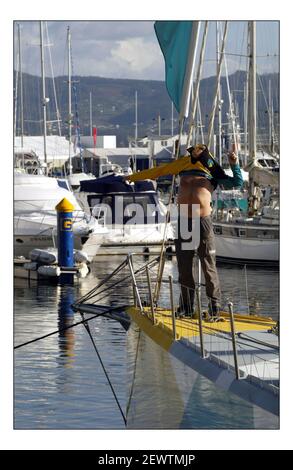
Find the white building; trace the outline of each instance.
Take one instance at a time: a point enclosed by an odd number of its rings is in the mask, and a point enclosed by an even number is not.
[[[47,162],[49,167],[60,167],[68,160],[69,156],[69,149],[70,147],[70,154],[72,157],[77,154],[78,154],[78,150],[75,150],[74,145],[71,143],[69,147],[69,142],[65,137],[55,136],[46,136],[46,146]],[[19,156],[23,153],[31,154],[35,154],[42,166],[45,160],[44,151],[44,136],[23,136],[23,147],[21,147],[21,137],[15,137],[15,144],[14,149],[15,155]]]
[[[94,143],[94,137],[92,136],[81,136],[80,139],[81,144],[82,148],[91,148],[96,147],[94,148],[111,149],[115,149],[116,147],[116,136],[114,135],[107,135],[101,136],[97,135],[96,138],[96,143]]]

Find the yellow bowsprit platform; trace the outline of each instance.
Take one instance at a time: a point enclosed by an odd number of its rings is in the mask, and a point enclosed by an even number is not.
[[[136,307],[128,307],[127,312],[140,327],[155,340],[168,350],[174,339],[172,317],[171,311],[163,308],[156,308],[155,313],[155,323],[153,323],[151,316],[151,311],[150,307],[144,307],[142,312]],[[268,317],[253,316],[234,314],[234,324],[236,332],[253,331],[261,331],[268,330],[276,326],[276,322]],[[199,336],[199,323],[197,318],[182,318],[176,318],[175,322],[176,328],[176,339],[187,338]],[[203,334],[228,333],[231,331],[231,326],[228,312],[221,312],[221,317],[222,321],[212,322],[202,320]]]

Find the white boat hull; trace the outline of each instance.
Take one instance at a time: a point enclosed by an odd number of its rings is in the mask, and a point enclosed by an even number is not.
[[[228,260],[237,260],[245,262],[268,262],[277,263],[279,260],[279,240],[275,239],[270,240],[258,239],[251,239],[216,235],[216,252],[217,258],[222,258]]]
[[[14,235],[14,257],[18,257],[22,256],[29,259],[29,255],[32,250],[36,248],[43,249],[51,248],[56,246],[57,242],[56,237],[54,243],[52,236],[39,234],[40,235]],[[82,237],[74,237],[74,249],[79,250],[86,253],[90,262],[91,262],[97,253],[102,243],[104,236],[103,234],[94,234],[96,233],[90,235],[86,241],[82,244]]]
[[[126,224],[121,226],[117,226],[114,228],[109,227],[109,233],[105,237],[103,244],[103,246],[112,246],[121,245],[125,246],[138,245],[146,245],[161,244],[163,240],[164,234],[165,224],[154,224],[128,225]],[[173,235],[172,226],[167,227],[166,239],[173,239]]]

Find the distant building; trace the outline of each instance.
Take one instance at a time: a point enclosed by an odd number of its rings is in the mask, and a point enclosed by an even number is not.
[[[81,144],[82,148],[93,148],[93,147],[105,149],[115,149],[116,147],[116,135],[107,135],[101,136],[97,135],[96,140],[96,145],[94,142],[94,137],[92,136],[81,136],[80,139]]]
[[[65,137],[55,136],[46,136],[46,150],[48,167],[53,168],[62,167],[69,157],[69,141]],[[16,158],[21,159],[21,154],[35,155],[39,161],[41,166],[43,165],[45,160],[44,151],[44,140],[43,136],[23,136],[23,147],[21,147],[21,137],[15,137],[15,142],[14,151]],[[70,146],[70,153],[72,157],[77,154],[72,143]]]
[[[108,170],[110,164],[117,165],[124,170],[130,167],[131,168],[138,171],[150,167],[150,158],[147,148],[132,148],[128,147],[124,148],[84,148],[82,154],[84,165],[84,170],[86,173],[90,173],[98,177],[102,175],[104,171]],[[81,161],[80,156],[76,156],[72,161],[73,167],[73,172],[81,172]]]
[[[179,138],[178,134],[173,136],[167,135],[151,135],[138,140],[136,145],[139,147],[147,147],[148,149],[151,160],[155,160],[160,157],[165,158],[170,157],[171,160],[175,156],[176,144]],[[187,138],[187,135],[183,134],[181,137],[180,155],[185,154]]]

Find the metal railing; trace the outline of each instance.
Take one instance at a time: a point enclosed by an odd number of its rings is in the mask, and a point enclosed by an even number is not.
[[[203,359],[215,362],[222,368],[226,368],[235,374],[236,380],[247,379],[255,381],[257,377],[261,381],[265,381],[265,375],[269,376],[269,372],[270,357],[276,362],[274,355],[261,359],[261,350],[253,347],[248,355],[245,342],[237,331],[232,302],[228,301],[228,312],[217,323],[209,322],[203,312],[201,294],[201,281],[195,285],[195,307],[191,318],[181,318],[177,312],[176,303],[176,298],[182,286],[170,275],[162,279],[161,297],[154,298],[154,292],[157,276],[157,266],[159,262],[159,257],[154,258],[137,268],[134,264],[135,253],[131,253],[120,265],[81,300],[81,302],[94,301],[95,304],[99,304],[110,295],[111,304],[117,297],[117,303],[122,303],[117,286],[124,287],[124,300],[135,306],[139,313],[149,319],[153,325],[164,325],[169,332],[174,341],[182,340],[195,348]],[[259,354],[256,360],[251,357],[255,348]],[[276,381],[273,376],[268,382],[276,388]],[[221,327],[221,321],[225,321],[225,327]],[[200,274],[200,264],[198,260],[198,271]],[[253,318],[247,321],[253,322]],[[167,306],[163,307],[164,301]]]
[[[201,283],[200,275],[201,269],[199,258],[197,264],[198,272],[198,282],[195,287],[195,292],[196,306],[191,321],[187,320],[189,328],[194,328],[194,337],[199,337],[199,351],[202,358],[210,360],[217,360],[220,366],[234,371],[236,380],[246,379],[249,374],[249,369],[245,367],[245,356],[246,352],[240,347],[238,339],[232,301],[227,302],[228,312],[221,321],[229,322],[230,328],[223,331],[219,328],[215,328],[213,323],[207,323],[204,319],[201,297]],[[143,279],[138,280],[133,267],[133,258],[134,254],[128,255],[128,265],[130,270],[133,287],[135,305],[137,305],[142,315],[149,317],[153,324],[156,324],[158,319],[162,314],[158,303],[159,297],[155,303],[152,286],[151,275],[152,271],[149,265],[153,265],[153,261],[145,265],[138,273]],[[180,321],[177,323],[177,318],[174,289],[174,285],[181,285],[174,280],[172,275],[169,275],[167,279],[162,278],[162,284],[167,285],[169,290],[169,309],[164,309],[164,316],[169,317],[167,325],[170,330],[174,341],[176,341],[183,335],[180,335]],[[226,350],[219,352],[218,344],[221,340],[226,346]],[[241,368],[239,360],[240,356],[244,364]],[[265,358],[262,362],[270,363]],[[223,360],[223,356],[226,356],[226,360]],[[262,370],[266,366],[262,365]],[[264,377],[259,376],[260,379]]]

